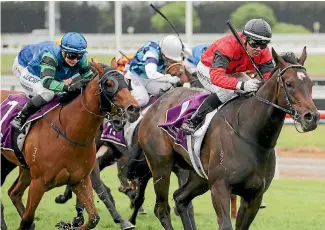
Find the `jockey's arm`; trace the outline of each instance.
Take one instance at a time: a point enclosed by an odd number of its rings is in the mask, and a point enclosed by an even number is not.
[[[54,78],[56,70],[58,64],[56,59],[50,52],[46,52],[42,57],[40,65],[40,76],[43,87],[56,92],[60,92],[64,91],[65,87],[65,83],[63,82],[56,81]]]
[[[227,73],[226,75],[226,70],[231,59],[227,56],[218,51],[216,51],[210,69],[210,73],[211,81],[214,85],[227,89],[235,90],[236,89],[240,89],[242,84],[239,80],[233,77],[228,77]]]
[[[89,79],[91,76],[92,78],[93,72],[88,61],[86,57],[84,56],[80,61],[80,62],[79,66],[80,65],[79,73],[81,77],[81,78],[85,79]]]
[[[148,79],[157,79],[165,76],[165,75],[158,72],[157,70],[158,58],[158,54],[155,53],[150,51],[147,51],[144,56],[145,64],[145,69]]]

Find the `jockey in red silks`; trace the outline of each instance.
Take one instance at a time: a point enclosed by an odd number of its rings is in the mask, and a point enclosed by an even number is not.
[[[231,98],[235,90],[241,90],[245,92],[253,92],[257,91],[260,85],[260,80],[249,78],[244,72],[255,70],[253,66],[244,50],[233,35],[228,35],[217,40],[203,53],[197,67],[198,78],[204,87],[211,93],[202,104],[198,110],[192,115],[192,117],[184,122],[181,128],[186,134],[192,134],[198,129],[206,114],[212,111]],[[269,77],[274,67],[273,60],[271,53],[267,46],[271,42],[272,33],[270,25],[263,19],[252,19],[246,23],[242,32],[238,34],[246,49],[265,79]]]

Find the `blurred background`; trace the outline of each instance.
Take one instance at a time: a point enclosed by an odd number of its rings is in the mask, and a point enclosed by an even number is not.
[[[22,47],[29,44],[49,40],[54,41],[66,32],[73,31],[83,33],[88,41],[88,57],[109,64],[111,59],[115,56],[120,57],[119,50],[126,54],[133,53],[149,40],[158,39],[169,33],[175,34],[169,24],[149,6],[151,2],[163,12],[178,30],[183,41],[192,46],[200,44],[211,43],[229,32],[225,22],[230,19],[239,32],[242,28],[245,22],[251,18],[262,17],[270,23],[273,33],[272,42],[269,46],[275,48],[278,53],[289,51],[295,52],[298,57],[306,45],[308,56],[306,63],[306,67],[310,76],[314,82],[313,93],[313,99],[321,113],[325,115],[325,2],[317,1],[307,1],[227,2],[219,1],[215,2],[195,1],[180,2],[164,1],[146,2],[148,1],[98,2],[94,1],[60,2],[49,1],[29,2],[8,1],[1,4],[1,88],[21,90],[19,80],[14,77],[11,70],[14,58]],[[278,163],[275,180],[266,194],[266,202],[270,205],[259,216],[251,229],[325,229],[325,182],[325,124],[321,124],[315,131],[299,135],[292,124],[292,119],[286,119],[286,124],[283,129],[277,145]],[[217,223],[211,216],[213,212],[209,195],[204,195],[193,205],[206,202],[208,207],[198,211],[211,217],[203,221],[198,220],[198,229],[209,229]],[[160,228],[158,221],[151,212],[154,204],[154,194],[150,183],[149,197],[144,204],[150,207],[150,217],[146,218],[154,224],[149,228],[147,224],[140,225],[140,229],[148,229]],[[112,230],[116,227],[109,218],[99,222]],[[117,178],[108,176],[105,180],[112,185],[117,184]],[[12,210],[12,225],[16,228],[17,214]],[[60,214],[68,216],[73,212],[73,206]],[[9,179],[4,186],[5,190],[15,178]],[[129,213],[127,205],[121,207],[123,213]],[[44,205],[44,209],[54,201],[50,200]],[[175,188],[177,182],[173,181],[171,192]],[[53,197],[60,191],[55,190]],[[274,225],[268,221],[271,217]],[[5,197],[9,205],[9,198]],[[325,123],[324,119],[320,122]]]

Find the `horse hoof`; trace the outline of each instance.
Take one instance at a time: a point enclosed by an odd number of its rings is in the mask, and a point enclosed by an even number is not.
[[[266,203],[262,200],[260,207],[260,209],[266,208],[267,207]]]
[[[54,226],[59,230],[68,230],[73,229],[71,224],[70,222],[66,222],[62,221],[58,223]]]
[[[121,224],[121,229],[125,230],[130,229],[134,229],[135,227],[131,222],[127,221],[123,221]]]
[[[63,195],[60,195],[55,198],[55,202],[59,204],[63,204],[67,202],[69,199],[70,198],[68,198]]]
[[[141,206],[138,211],[138,214],[147,214],[147,213],[143,207]]]
[[[84,223],[84,217],[82,216],[77,216],[76,218],[75,216],[72,222],[72,226],[75,227],[79,227],[83,225]]]
[[[172,209],[174,209],[174,212],[176,216],[179,216],[179,212],[177,210],[176,206]]]

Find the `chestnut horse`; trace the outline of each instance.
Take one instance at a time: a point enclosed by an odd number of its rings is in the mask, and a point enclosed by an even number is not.
[[[312,82],[303,66],[307,56],[305,47],[298,63],[287,63],[272,48],[272,53],[276,66],[271,75],[255,94],[250,94],[251,97],[240,97],[229,101],[214,115],[202,143],[200,156],[203,167],[208,179],[200,177],[194,170],[188,153],[173,141],[171,137],[157,125],[165,122],[167,110],[179,104],[191,95],[198,94],[197,90],[182,88],[178,88],[160,97],[144,116],[138,130],[139,142],[144,152],[153,177],[153,181],[156,197],[155,214],[164,228],[169,230],[173,229],[171,222],[170,209],[168,202],[168,197],[171,171],[175,164],[184,165],[191,169],[189,177],[186,183],[174,192],[174,199],[185,230],[197,229],[188,217],[186,209],[190,201],[197,196],[203,194],[210,189],[213,206],[217,215],[219,229],[226,230],[232,229],[229,198],[231,193],[241,196],[241,203],[236,221],[236,230],[245,230],[249,228],[259,209],[264,193],[268,188],[273,178],[275,169],[275,159],[274,148],[281,131],[285,118],[286,113],[290,113],[296,122],[300,122],[302,130],[306,132],[316,129],[319,121],[319,113],[312,99]]]
[[[135,121],[139,116],[140,109],[138,103],[131,95],[127,85],[122,75],[115,70],[102,67],[93,61],[93,68],[97,72],[85,88],[81,90],[81,94],[74,99],[68,104],[59,106],[49,112],[42,118],[36,121],[32,126],[26,138],[23,150],[25,158],[29,168],[20,167],[20,172],[17,179],[9,190],[10,196],[18,212],[22,218],[19,229],[34,229],[33,223],[36,209],[45,192],[53,188],[67,184],[71,185],[73,191],[87,210],[89,215],[88,223],[81,226],[80,229],[93,229],[99,223],[99,216],[94,204],[94,200],[91,183],[89,175],[94,167],[96,156],[96,149],[94,139],[105,116],[117,108],[125,109],[130,122]],[[4,157],[12,163],[22,166],[16,157],[13,151],[7,150],[0,151]],[[22,202],[22,198],[24,191],[30,185],[26,209]],[[9,94],[15,94],[13,92],[1,90],[1,101],[5,100]],[[65,136],[60,132],[57,130],[65,130]]]
[[[137,184],[139,188],[139,192],[134,198],[134,192],[130,190],[129,196],[132,197],[134,208],[130,221],[132,224],[136,224],[136,219],[138,212],[144,201],[144,191],[148,182],[151,177],[151,174],[144,158],[144,156],[141,150],[136,149],[137,154],[132,155],[132,150],[110,142],[105,142],[100,140],[101,132],[99,131],[96,140],[97,151],[103,144],[108,145],[108,149],[105,154],[96,160],[95,168],[90,175],[93,187],[99,197],[105,204],[110,211],[113,208],[106,204],[110,200],[115,203],[109,188],[100,180],[100,171],[106,167],[111,165],[117,161],[124,160],[120,158],[124,158],[125,162],[120,166],[129,172],[123,173],[123,176],[132,180],[137,178]],[[199,86],[198,82],[187,72],[185,72],[185,66],[180,62],[175,63],[168,63],[164,72],[180,78],[182,83],[194,82],[192,84]],[[78,215],[72,221],[73,226],[77,227],[83,224],[84,220],[82,212],[83,208],[77,200],[76,210]],[[64,203],[71,198],[71,190],[68,185],[65,192],[56,197],[55,201],[58,203]],[[176,167],[174,171],[177,174],[180,184],[185,183],[188,173]],[[111,67],[115,69],[118,67],[114,57],[111,62]],[[137,131],[133,138],[133,145],[137,145]],[[124,123],[120,122],[121,125],[113,125],[118,129],[123,128],[123,124]],[[141,163],[136,159],[142,158]],[[112,214],[114,221],[115,221],[114,215]],[[126,227],[123,229],[127,229],[130,227]],[[139,167],[141,164],[141,170]]]

